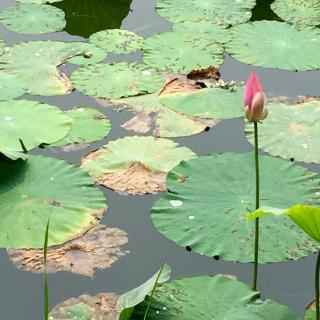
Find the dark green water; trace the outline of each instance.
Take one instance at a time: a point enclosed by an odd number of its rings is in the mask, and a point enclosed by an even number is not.
[[[94,279],[65,273],[49,274],[50,308],[66,299],[85,293],[94,295],[99,292],[124,292],[140,284],[152,274],[165,262],[169,263],[173,270],[173,278],[193,275],[226,273],[236,275],[240,281],[251,283],[252,265],[228,263],[188,252],[162,236],[153,226],[149,214],[152,205],[159,196],[122,196],[109,190],[103,189],[108,199],[108,211],[102,222],[109,226],[122,228],[128,233],[129,243],[125,248],[131,252],[121,259],[109,269],[96,272]],[[160,17],[155,10],[155,0],[135,0],[131,3],[127,0],[104,1],[100,0],[66,0],[55,5],[66,11],[68,23],[66,28],[73,36],[65,32],[41,36],[29,36],[13,33],[0,26],[0,37],[4,38],[8,45],[21,41],[47,39],[71,41],[82,39],[78,36],[86,36],[101,29],[122,27],[136,32],[144,36],[148,36],[156,32],[164,32],[170,30],[171,24]],[[4,249],[0,253],[0,320],[42,320],[42,304],[43,276],[18,270],[13,266]],[[271,298],[290,307],[302,315],[304,307],[313,298],[313,271],[315,260],[314,255],[298,261],[264,265],[260,269],[259,286],[265,298]],[[298,95],[320,95],[320,72],[288,72],[269,69],[255,68],[238,62],[227,56],[221,70],[223,80],[245,81],[250,71],[255,70],[260,77],[267,95],[286,95],[294,98]],[[200,155],[230,151],[243,152],[253,150],[244,137],[243,120],[225,120],[208,132],[189,137],[173,139],[190,148]],[[69,109],[77,105],[86,105],[95,107],[107,115],[113,123],[113,130],[106,140],[93,144],[87,149],[67,154],[52,150],[37,150],[36,153],[43,153],[78,164],[82,156],[109,141],[132,133],[120,128],[121,124],[130,118],[130,114],[125,112],[120,114],[110,109],[102,108],[91,98],[76,92],[67,96],[45,97],[23,96],[28,99],[37,100],[59,106],[63,109]],[[268,1],[260,1],[260,5],[254,11],[254,19],[276,18],[269,9]],[[12,4],[14,0],[1,0],[0,10]],[[110,56],[107,60],[114,61],[120,57]],[[308,166],[315,170],[319,170],[320,166]],[[72,71],[74,67],[66,66],[68,72]],[[138,55],[133,55],[130,59],[135,59]]]

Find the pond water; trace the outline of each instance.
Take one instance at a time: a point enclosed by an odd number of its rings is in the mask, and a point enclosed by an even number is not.
[[[207,274],[214,275],[219,273],[236,275],[242,282],[251,283],[252,273],[252,265],[219,261],[188,251],[162,236],[153,226],[149,215],[151,207],[161,195],[133,196],[126,196],[101,188],[108,198],[108,212],[101,222],[109,226],[121,228],[128,233],[129,242],[125,248],[129,253],[110,268],[102,271],[96,271],[93,279],[68,273],[49,274],[50,308],[67,299],[86,293],[94,295],[100,292],[114,292],[121,293],[137,286],[147,279],[166,261],[173,269],[173,278],[186,276]],[[31,36],[14,33],[0,26],[0,37],[6,40],[7,45],[22,41],[44,39],[49,39],[69,41],[82,39],[81,37],[102,29],[121,27],[145,36],[170,30],[171,24],[156,13],[155,8],[156,0],[121,0],[113,1],[91,0],[84,1],[82,12],[75,16],[71,14],[73,0],[66,0],[55,5],[65,10],[67,17],[67,31],[41,36]],[[0,319],[25,319],[39,320],[43,318],[43,275],[17,270],[9,260],[6,250],[1,250],[0,255]],[[271,298],[290,307],[302,316],[304,308],[312,299],[314,294],[312,278],[315,260],[314,255],[297,261],[264,265],[260,267],[259,286],[265,298]],[[294,98],[299,95],[320,95],[320,72],[289,72],[270,69],[256,68],[241,63],[226,55],[221,71],[222,78],[226,81],[245,81],[250,71],[255,70],[262,82],[267,96],[283,95]],[[134,134],[120,127],[131,116],[128,112],[118,113],[109,108],[103,108],[91,98],[74,91],[71,95],[55,97],[42,97],[26,95],[23,98],[45,102],[67,109],[80,105],[93,106],[108,116],[113,124],[112,132],[105,140],[94,143],[87,148],[80,151],[65,153],[54,150],[35,150],[34,153],[46,154],[77,164],[84,155],[111,140]],[[223,121],[209,131],[189,137],[172,139],[192,149],[199,155],[204,155],[229,151],[244,152],[252,150],[244,135],[244,123],[242,119]],[[254,19],[273,19],[267,1],[263,1],[254,11]],[[15,2],[12,0],[1,0],[0,10]],[[94,20],[80,18],[87,13],[95,15]],[[67,65],[64,69],[71,73],[74,67]],[[109,56],[108,61],[114,61],[120,57]],[[308,168],[319,170],[319,166],[313,165]],[[132,55],[130,59],[136,59],[137,55]],[[101,12],[109,13],[105,17]]]

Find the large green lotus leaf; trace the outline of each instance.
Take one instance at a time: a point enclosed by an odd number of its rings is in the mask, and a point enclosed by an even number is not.
[[[305,310],[304,317],[303,319],[306,320],[316,320],[316,302],[314,301],[308,305]]]
[[[319,0],[275,0],[271,5],[272,10],[280,17],[284,20],[288,22],[293,23],[299,27],[310,26],[315,26],[320,25],[320,4]]]
[[[25,100],[10,100],[1,102],[0,103],[0,147],[9,151],[23,151],[19,138],[21,139],[26,149],[30,150],[42,144],[50,144],[62,139],[67,135],[71,127],[72,119],[57,107],[33,101]]]
[[[194,158],[196,155],[189,149],[185,147],[179,147],[177,143],[167,139],[158,139],[151,137],[133,136],[118,139],[110,142],[102,148],[88,155],[83,159],[81,167],[86,171],[99,183],[117,191],[133,194],[139,194],[154,193],[166,190],[165,185],[165,179],[167,172],[183,160]]]
[[[210,119],[226,119],[235,118],[243,116],[243,88],[237,88],[232,90],[220,88],[207,88],[205,89],[188,92],[165,94],[160,97],[160,102],[165,106],[175,111],[191,116]]]
[[[105,206],[105,200],[103,194],[99,189],[94,187],[92,179],[83,171],[61,160],[40,156],[29,156],[26,161],[18,161],[9,164],[0,161],[0,214],[2,218],[0,222],[0,247],[15,248],[36,248],[43,247],[44,238],[47,222],[50,217],[49,245],[55,245],[63,243],[82,234],[98,222],[98,220],[103,214]]]
[[[62,1],[64,0],[17,0],[21,3],[26,3],[31,4],[29,3],[39,4],[52,3]]]
[[[104,51],[91,44],[80,42],[40,41],[35,41],[31,42],[23,42],[8,48],[0,58],[1,69],[0,74],[0,79],[7,79],[12,81],[8,85],[4,84],[3,89],[0,95],[2,98],[19,96],[22,92],[22,88],[25,88],[27,93],[38,95],[60,95],[68,93],[74,88],[65,74],[56,68],[70,58],[74,57],[79,60],[73,61],[85,64],[96,62],[102,60],[106,55]],[[92,55],[90,59],[84,57],[89,50]]]
[[[9,7],[4,10],[0,11],[0,23],[2,24],[10,30],[20,33],[33,34],[40,34],[52,32],[61,31],[65,26],[65,16],[63,11],[57,8],[48,5],[36,4],[30,3],[32,4],[19,4]]]
[[[127,313],[132,313],[132,309],[145,300],[146,297],[151,294],[152,291],[156,284],[158,285],[166,282],[170,279],[171,273],[171,269],[168,264],[164,264],[162,268],[157,271],[151,278],[138,287],[120,296],[117,302],[117,308],[122,311],[120,316],[120,320],[131,319],[127,317]]]
[[[133,32],[125,30],[117,29],[113,29],[107,30],[100,31],[90,36],[89,40],[91,43],[109,53],[120,54],[127,54],[136,52],[142,50],[143,44],[144,39]]]
[[[218,25],[210,21],[199,21],[195,22],[189,21],[188,22],[180,23],[173,25],[173,31],[184,32],[194,35],[200,36],[202,38],[207,38],[223,44],[231,40],[230,29],[225,28],[224,26]]]
[[[182,246],[190,246],[193,251],[209,256],[219,256],[222,260],[249,262],[253,261],[254,239],[254,222],[246,219],[247,214],[254,211],[255,195],[254,153],[227,153],[220,155],[214,155],[185,161],[168,173],[167,186],[170,192],[158,200],[152,210],[152,219],[157,229],[167,237]],[[319,177],[314,173],[289,161],[267,156],[261,156],[261,206],[285,209],[297,204],[318,204]],[[311,239],[286,216],[275,218],[272,214],[261,219],[260,263],[266,263],[301,258],[317,250],[317,244]]]
[[[70,131],[68,133],[63,139],[53,144],[53,146],[60,146],[72,144],[84,144],[96,141],[101,139],[108,135],[111,130],[111,122],[101,113],[95,109],[86,107],[81,107],[65,112],[69,117],[73,119]]]
[[[87,38],[92,34],[102,30],[120,28],[123,20],[129,13],[132,0],[116,0],[118,1],[110,0],[66,0],[52,4],[56,7],[61,9],[65,12],[67,24],[65,29],[69,34],[82,36]]]
[[[195,69],[207,68],[211,66],[219,67],[223,63],[224,55],[223,46],[212,38],[200,36],[201,34],[192,33],[179,30],[160,34],[157,34],[146,39],[143,49],[144,51],[144,60],[146,64],[158,69],[178,73],[188,73]]]
[[[265,151],[273,155],[288,159],[294,158],[299,161],[320,163],[320,146],[319,142],[320,128],[320,100],[315,100],[294,105],[283,104],[268,104],[269,113],[268,118],[263,121],[263,124],[259,125],[259,131],[260,147]],[[247,122],[246,131],[246,135],[249,141],[253,144],[253,125]]]
[[[300,71],[311,70],[320,68],[320,29],[308,27],[298,31],[296,27],[287,23],[274,21],[257,21],[255,22],[243,24],[232,28],[232,40],[227,45],[227,50],[233,57],[242,62],[258,66]]]
[[[19,97],[25,93],[27,89],[27,85],[21,82],[18,77],[10,73],[0,72],[0,101],[7,100],[13,98]]]
[[[164,85],[165,81],[161,74],[154,70],[146,66],[134,63],[130,64],[125,62],[113,64],[98,64],[83,68],[79,68],[72,74],[71,79],[77,90],[83,92],[84,94],[98,98],[118,98],[138,95],[157,91]]]
[[[159,93],[150,94],[139,96],[120,99],[114,99],[110,101],[118,108],[129,110],[135,113],[137,115],[122,126],[128,130],[132,130],[135,132],[146,133],[151,132],[154,136],[161,137],[176,137],[193,135],[203,131],[208,127],[213,126],[218,122],[208,122],[188,116],[179,113],[167,108],[159,102]]]
[[[203,0],[199,1],[195,0],[159,0],[157,4],[157,9],[160,15],[174,22],[178,23],[186,21],[210,21],[216,24],[223,25],[233,25],[245,22],[250,20],[252,14],[251,10],[256,4],[256,0],[243,0],[239,1],[229,0]]]
[[[148,316],[149,320],[163,319],[168,320],[188,320],[192,319],[211,320],[299,320],[299,317],[287,307],[271,300],[260,300],[258,292],[254,291],[245,284],[222,275],[218,275],[214,277],[206,276],[193,277],[176,280],[160,285],[155,293]],[[142,319],[147,305],[147,300],[144,303],[135,308],[132,319]]]

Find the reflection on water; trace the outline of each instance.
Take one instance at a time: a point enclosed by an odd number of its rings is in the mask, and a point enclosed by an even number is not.
[[[113,29],[120,28],[122,21],[129,13],[132,0],[64,0],[64,1],[50,4],[61,9],[65,12],[67,24],[65,29],[69,34],[82,36],[86,38],[92,34],[101,30],[108,29]]]

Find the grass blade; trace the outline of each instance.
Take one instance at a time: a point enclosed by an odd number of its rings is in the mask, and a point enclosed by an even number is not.
[[[48,220],[46,228],[44,244],[44,249],[43,247],[44,253],[44,319],[47,320],[49,319],[49,295],[48,288],[47,269],[47,255],[48,245],[49,227],[50,221]]]

